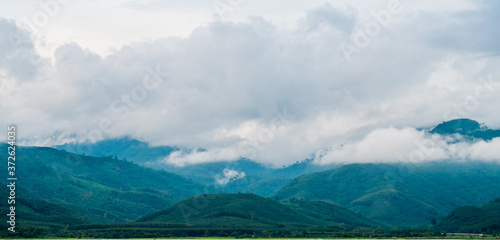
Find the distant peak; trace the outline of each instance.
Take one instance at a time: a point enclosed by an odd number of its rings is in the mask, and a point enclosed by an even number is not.
[[[489,129],[485,124],[481,124],[476,121],[469,119],[464,118],[460,119],[456,119],[448,121],[443,122],[430,131],[434,134],[448,135],[459,134],[465,136],[469,139],[474,140],[478,140],[476,139],[487,141],[500,137],[500,130]]]
[[[477,122],[477,121],[465,118],[461,118],[443,122],[438,125],[433,129],[432,128],[431,133],[444,134],[453,134],[457,133],[459,134],[466,135],[472,132],[483,130],[483,128],[488,129]]]

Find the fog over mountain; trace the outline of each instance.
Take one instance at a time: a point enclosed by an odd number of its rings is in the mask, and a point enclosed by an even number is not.
[[[471,118],[493,129],[500,129],[498,105],[500,101],[499,46],[500,3],[496,1],[424,1],[417,3],[406,1],[374,1],[367,5],[359,1],[310,1],[293,4],[245,1],[223,13],[210,2],[184,1],[118,1],[93,7],[88,3],[77,0],[58,5],[43,25],[33,21],[37,13],[47,11],[42,5],[28,2],[0,10],[0,101],[1,125],[18,124],[19,143],[26,145],[51,146],[72,142],[90,142],[126,136],[158,146],[173,146],[190,151],[175,151],[164,158],[165,163],[179,165],[238,160],[244,157],[263,163],[279,166],[314,157],[318,163],[422,161],[454,158],[463,159],[498,160],[500,140],[457,142],[453,136],[440,136],[427,132],[436,124],[456,118]]]

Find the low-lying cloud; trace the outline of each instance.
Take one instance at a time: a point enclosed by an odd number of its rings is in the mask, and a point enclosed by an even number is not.
[[[328,164],[349,163],[390,163],[401,162],[412,163],[428,161],[447,160],[461,161],[465,160],[496,161],[500,161],[500,138],[495,138],[490,141],[478,140],[471,141],[465,139],[460,135],[443,136],[438,134],[430,134],[428,131],[411,128],[398,129],[392,128],[377,129],[370,133],[362,139],[352,143],[348,143],[326,151],[318,152],[315,159],[315,163],[324,165]]]
[[[223,185],[224,185],[232,181],[243,178],[246,176],[245,172],[238,172],[238,171],[225,168],[223,171],[223,176],[217,175],[216,176],[216,184]]]
[[[188,150],[179,150],[171,153],[166,157],[162,160],[160,160],[160,163],[172,165],[182,167],[186,165],[190,165],[202,163],[216,162],[225,161],[233,161],[239,159],[240,155],[234,149],[230,148],[214,148],[216,149],[202,150],[198,149]]]

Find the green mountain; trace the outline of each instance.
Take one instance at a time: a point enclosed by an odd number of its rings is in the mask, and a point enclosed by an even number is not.
[[[476,121],[469,119],[457,119],[449,121],[446,121],[440,124],[431,130],[431,133],[435,133],[443,135],[460,134],[467,137],[474,139],[481,139],[487,141],[500,136],[500,130],[494,130],[490,129],[483,124],[480,124]]]
[[[419,225],[428,225],[433,218],[437,219],[457,207],[465,205],[480,205],[500,194],[500,189],[497,184],[500,180],[500,165],[495,163],[467,162],[462,163],[450,162],[431,162],[412,165],[396,164],[352,164],[336,169],[304,175],[294,179],[276,194],[275,198],[282,200],[293,198],[308,200],[325,200],[337,203],[347,207],[351,210],[358,212],[369,219],[395,226],[405,227]]]
[[[500,233],[500,197],[479,207],[471,206],[464,206],[453,210],[436,224],[435,229],[444,232],[452,232],[459,233],[463,232],[470,233],[493,233],[497,234]]]
[[[273,228],[302,228],[314,226],[325,226],[345,224],[353,226],[375,226],[378,225],[341,206],[333,203],[322,201],[300,201],[296,200],[288,203],[280,203],[271,199],[252,194],[204,194],[199,196],[187,198],[166,209],[147,215],[137,220],[137,222],[187,223],[195,227],[218,228],[248,228],[252,229]]]
[[[129,162],[109,157],[93,157],[75,154],[50,148],[40,147],[18,147],[16,149],[16,175],[18,179],[18,194],[30,198],[44,200],[79,212],[96,222],[120,222],[133,220],[148,213],[162,209],[181,199],[209,190],[184,178],[172,173],[145,168]],[[0,158],[7,159],[6,151],[0,151]],[[5,149],[7,145],[2,144],[0,148]]]

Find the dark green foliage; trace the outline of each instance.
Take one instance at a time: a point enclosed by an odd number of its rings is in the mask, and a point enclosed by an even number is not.
[[[496,234],[500,233],[500,198],[497,198],[480,207],[469,206],[465,206],[455,209],[441,219],[435,227],[435,229],[445,232],[456,232],[479,233],[483,233]]]
[[[484,203],[500,194],[500,189],[497,185],[500,181],[500,165],[493,163],[469,162],[432,162],[411,165],[397,164],[355,164],[347,165],[341,168],[301,176],[293,180],[277,193],[276,197],[281,200],[286,200],[293,197],[307,200],[320,199],[338,203],[360,213],[369,219],[395,226],[401,226],[428,225],[433,218],[438,219],[457,207],[465,205],[479,205]]]

